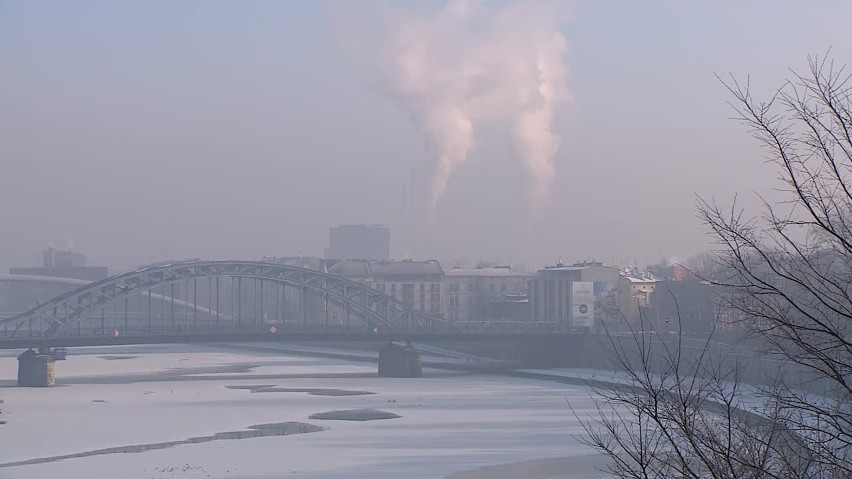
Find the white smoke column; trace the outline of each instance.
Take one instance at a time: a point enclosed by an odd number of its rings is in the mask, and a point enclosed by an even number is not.
[[[382,70],[389,93],[411,114],[435,149],[436,162],[431,199],[433,209],[446,189],[453,170],[466,160],[474,145],[474,128],[479,120],[503,120],[511,127],[518,150],[532,179],[532,202],[538,208],[548,197],[549,186],[554,176],[554,158],[561,142],[552,130],[552,121],[556,107],[569,98],[565,85],[567,74],[565,63],[566,43],[558,25],[560,15],[546,3],[525,1],[496,8],[477,2],[458,0],[449,2],[438,12],[424,14],[400,11],[389,17],[380,49]]]
[[[473,144],[473,123],[465,111],[454,105],[448,105],[442,108],[431,110],[425,119],[425,129],[436,144],[439,151],[439,156],[437,161],[430,206],[434,209],[439,199],[444,193],[453,169],[459,164],[465,160]]]

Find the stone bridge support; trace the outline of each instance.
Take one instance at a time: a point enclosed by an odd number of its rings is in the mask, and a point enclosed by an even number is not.
[[[378,371],[378,376],[383,377],[418,378],[422,376],[422,362],[420,354],[412,345],[410,342],[403,346],[389,342],[379,350]]]
[[[55,383],[55,358],[47,354],[38,353],[31,349],[29,349],[17,357],[19,362],[17,384],[22,387],[42,387],[53,386]]]

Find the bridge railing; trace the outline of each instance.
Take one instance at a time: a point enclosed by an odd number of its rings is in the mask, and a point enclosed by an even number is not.
[[[371,330],[358,326],[335,324],[257,321],[248,320],[239,324],[235,323],[223,324],[218,327],[208,324],[195,325],[189,324],[174,324],[169,322],[155,323],[150,329],[143,324],[131,322],[129,328],[118,318],[106,318],[104,323],[95,323],[94,327],[80,323],[64,332],[63,337],[94,337],[158,335],[180,335],[243,334],[252,333],[277,335],[283,337],[290,333],[372,333],[381,338],[389,334],[409,334],[413,336],[421,334],[461,335],[478,334],[549,334],[574,332],[563,327],[560,323],[535,321],[448,321],[440,323],[433,322],[420,325],[410,325],[406,330],[398,329],[389,329],[378,327]],[[16,331],[5,325],[0,328],[0,339],[8,339],[26,337],[45,337],[44,330],[37,328]]]

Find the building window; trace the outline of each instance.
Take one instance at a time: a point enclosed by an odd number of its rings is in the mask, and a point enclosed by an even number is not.
[[[439,313],[441,300],[440,293],[440,284],[436,283],[430,284],[430,313]]]
[[[391,296],[396,299],[397,296],[396,285],[394,282],[392,285],[391,283]]]
[[[421,311],[425,311],[426,309],[426,299],[425,284],[420,283],[419,300],[419,310]]]
[[[415,293],[414,284],[402,284],[401,289],[401,300],[406,304],[410,306],[414,306],[415,302]]]

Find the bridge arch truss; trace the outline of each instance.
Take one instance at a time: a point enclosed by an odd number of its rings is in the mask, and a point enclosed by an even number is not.
[[[232,282],[247,279],[260,284],[260,317],[251,318],[254,327],[275,328],[275,320],[270,327],[264,316],[263,290],[273,284],[276,292],[285,296],[288,290],[301,302],[296,308],[301,316],[294,326],[292,319],[280,325],[305,329],[309,327],[307,304],[309,297],[319,298],[326,315],[330,306],[345,313],[347,329],[393,333],[436,331],[446,326],[447,320],[418,311],[366,284],[313,270],[274,263],[239,261],[199,261],[178,263],[148,268],[118,275],[70,291],[11,318],[0,320],[0,327],[6,337],[35,336],[63,336],[79,334],[81,322],[86,319],[93,321],[97,311],[102,312],[100,333],[104,334],[104,313],[111,304],[118,311],[117,303],[124,299],[124,324],[128,324],[128,297],[148,298],[148,324],[151,324],[151,299],[159,287],[164,292],[166,286],[182,283],[193,284],[193,295],[197,295],[197,280],[207,280],[208,292],[216,280],[216,305],[208,304],[203,315],[212,323],[203,326],[207,332],[224,322],[234,327],[236,319],[223,314],[218,305],[219,279],[225,278]],[[197,323],[198,302],[186,298],[184,310],[192,310],[193,322]],[[118,319],[113,317],[113,324],[118,324]],[[174,311],[171,323],[174,327]]]

